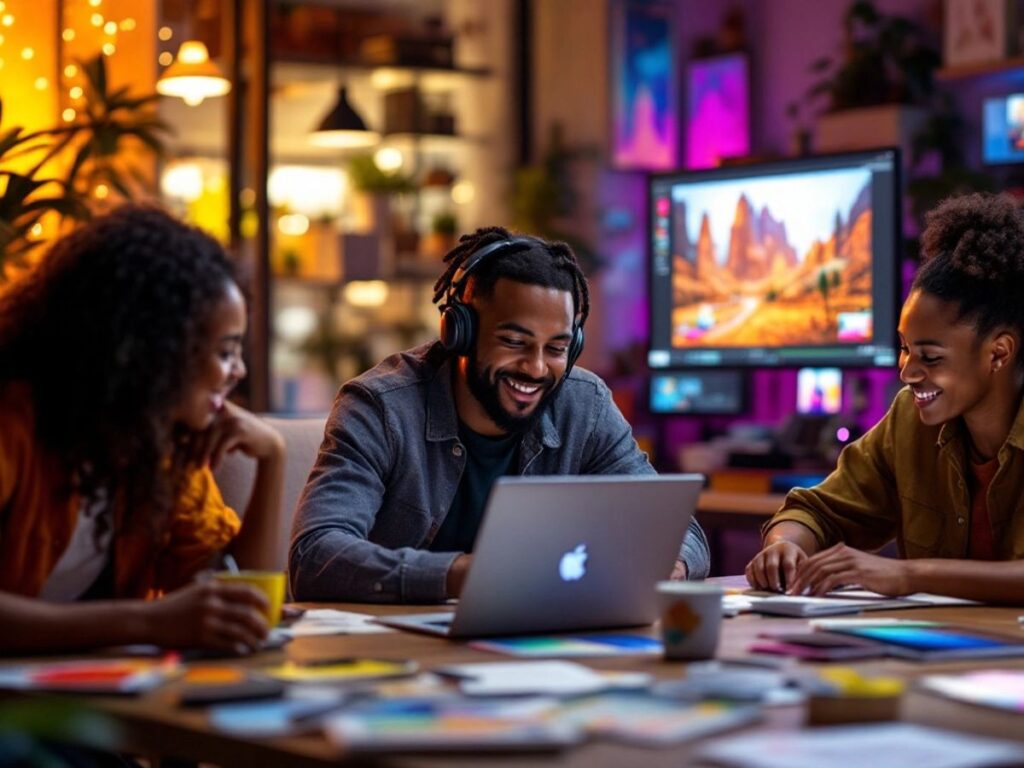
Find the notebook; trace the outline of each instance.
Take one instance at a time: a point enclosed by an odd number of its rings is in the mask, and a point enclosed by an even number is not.
[[[658,616],[655,582],[667,578],[679,553],[704,480],[702,475],[593,475],[589,476],[501,477],[492,489],[462,596],[454,612],[387,616],[378,620],[386,625],[456,638],[509,635],[651,624]]]

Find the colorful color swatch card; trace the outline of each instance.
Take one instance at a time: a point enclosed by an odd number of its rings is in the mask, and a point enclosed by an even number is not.
[[[415,661],[363,658],[332,659],[324,662],[305,662],[289,661],[277,666],[266,668],[261,671],[266,675],[282,681],[294,683],[334,683],[359,682],[411,676],[417,672],[418,666]]]
[[[360,704],[330,718],[323,727],[330,740],[352,751],[455,751],[485,749],[518,750],[544,750],[561,748],[577,742],[583,734],[575,727],[549,721],[547,716],[555,705],[551,700],[536,698],[494,701],[459,698],[445,699],[381,699]]]
[[[554,718],[558,722],[579,728],[591,735],[642,746],[664,746],[688,741],[752,722],[760,717],[757,706],[732,704],[718,701],[690,703],[638,693],[608,693],[568,702]]]
[[[12,689],[97,694],[136,694],[153,688],[181,673],[182,669],[179,658],[174,654],[161,659],[130,658],[73,660],[37,664],[0,667],[0,688]]]
[[[642,635],[608,634],[604,635],[570,636],[532,636],[492,639],[470,643],[473,648],[516,656],[541,657],[599,657],[633,655],[648,655],[657,656],[662,654],[663,648],[661,641],[655,638]]]
[[[319,728],[321,721],[330,714],[347,705],[349,698],[339,691],[329,692],[318,691],[274,700],[224,704],[208,709],[209,722],[216,730],[242,737],[261,738],[272,738],[302,733]]]

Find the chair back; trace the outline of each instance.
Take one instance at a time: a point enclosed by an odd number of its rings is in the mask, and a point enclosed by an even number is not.
[[[299,499],[315,460],[324,435],[326,417],[296,418],[263,415],[263,419],[283,436],[285,443],[285,467],[281,507],[277,515],[272,550],[262,554],[260,559],[266,569],[286,570],[292,520]],[[226,456],[215,473],[215,478],[225,502],[242,516],[248,506],[256,473],[256,461],[240,452],[234,452]]]

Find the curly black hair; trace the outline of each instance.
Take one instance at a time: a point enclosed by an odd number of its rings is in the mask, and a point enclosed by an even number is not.
[[[573,297],[575,314],[579,317],[578,324],[581,328],[589,314],[590,300],[588,283],[570,246],[561,241],[547,241],[537,237],[514,235],[518,239],[533,241],[536,246],[525,249],[502,251],[500,258],[488,259],[472,271],[474,293],[488,298],[493,295],[494,287],[498,279],[505,278],[521,283],[559,289],[570,293]],[[459,270],[472,254],[493,243],[513,237],[510,232],[502,227],[486,227],[462,236],[459,243],[443,258],[448,267],[435,283],[433,300],[442,311],[447,303],[454,279]]]
[[[1020,298],[1024,292],[1024,213],[1017,202],[1008,195],[979,193],[947,199],[927,215],[925,228],[921,236],[924,263],[912,282],[912,290],[919,289],[958,306],[958,321],[973,324],[980,338],[986,336],[998,328],[1014,329],[1019,339],[1024,340],[1024,301]],[[1018,356],[1018,362],[1024,365],[1024,356]]]
[[[185,461],[172,416],[197,368],[205,330],[218,303],[236,278],[234,267],[221,245],[208,235],[157,208],[129,205],[96,219],[57,241],[35,270],[0,298],[0,384],[20,381],[29,384],[35,409],[37,436],[42,446],[62,461],[71,490],[93,499],[101,490],[125,506],[130,527],[144,525],[156,535],[184,485]]]

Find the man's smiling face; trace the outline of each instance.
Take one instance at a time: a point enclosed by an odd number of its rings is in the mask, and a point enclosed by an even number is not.
[[[473,296],[471,285],[466,299],[478,315],[478,330],[474,353],[460,361],[460,369],[473,396],[488,420],[502,432],[522,432],[529,428],[541,413],[566,370],[574,318],[574,307],[572,294],[561,289],[523,283],[501,277],[494,285],[493,294],[486,296]],[[471,427],[476,428],[467,414],[459,414]]]

